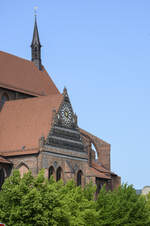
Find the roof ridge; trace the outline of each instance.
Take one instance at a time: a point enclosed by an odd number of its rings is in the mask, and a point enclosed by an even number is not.
[[[1,53],[4,54],[9,55],[17,58],[22,60],[27,61],[33,64],[33,65],[35,64],[31,61],[22,57],[20,57],[16,55],[3,51],[0,50],[0,55]]]

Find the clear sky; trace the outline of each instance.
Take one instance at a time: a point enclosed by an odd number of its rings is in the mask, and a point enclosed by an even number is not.
[[[38,25],[41,43],[43,45],[42,52],[42,62],[55,83],[61,92],[65,85],[68,90],[74,110],[78,114],[79,126],[96,135],[111,144],[111,164],[112,170],[122,177],[122,182],[128,182],[128,184],[133,184],[135,188],[141,188],[146,185],[150,185],[150,179],[149,175],[150,171],[150,0],[55,0],[6,0],[0,2],[0,50],[8,52],[27,59],[31,59],[30,46],[33,32],[34,16],[33,7],[38,5]]]

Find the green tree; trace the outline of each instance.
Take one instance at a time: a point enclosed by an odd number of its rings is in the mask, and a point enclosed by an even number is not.
[[[147,201],[146,204],[147,210],[148,208],[149,216],[149,222],[150,220],[150,191],[145,197]]]
[[[7,179],[4,184],[0,193],[0,221],[4,222],[6,225],[25,226],[23,225],[29,226],[33,225],[38,226],[45,226],[49,225],[55,226],[59,225],[64,226],[72,225],[71,226],[81,225],[86,226],[91,226],[96,225],[94,221],[95,221],[96,210],[95,207],[94,194],[95,189],[91,184],[88,191],[87,187],[84,193],[82,187],[77,187],[73,181],[69,181],[65,186],[62,181],[56,183],[51,177],[50,182],[44,178],[44,173],[42,170],[37,177],[33,177],[30,172],[26,174],[21,179],[18,171],[14,171],[12,176]]]
[[[63,181],[55,182],[53,178],[49,180],[44,178],[44,171],[40,172],[37,177],[33,177],[30,172],[26,174],[21,179],[18,171],[14,171],[12,176],[7,179],[2,187],[2,191],[0,193],[0,221],[4,222],[8,226],[50,226],[125,226],[150,226],[150,197],[148,197],[146,202],[145,197],[136,195],[136,193],[132,186],[123,185],[119,189],[112,192],[106,192],[105,187],[103,187],[96,201],[95,200],[95,193],[96,187],[91,184],[86,185],[84,189],[79,186],[77,187],[73,181],[69,181],[64,185]]]
[[[126,184],[123,185],[118,188],[120,189],[115,190],[112,192],[106,192],[105,187],[103,187],[100,193],[96,202],[96,209],[99,214],[98,221],[100,226],[149,226],[150,224],[149,216],[149,212],[147,207],[146,205],[146,201],[145,197],[137,195],[135,189],[131,186],[129,186]]]
[[[75,181],[69,181],[65,186],[61,186],[61,188],[59,191],[59,196],[60,196],[63,203],[64,207],[70,215],[70,225],[73,226],[80,226],[78,225],[85,226],[93,226],[98,225],[96,219],[97,219],[96,216],[97,215],[96,210],[96,204],[94,199],[94,195],[96,188],[91,184],[87,185],[84,190],[83,188],[79,186],[77,187],[74,182]]]
[[[13,175],[7,179],[2,188],[2,190],[0,193],[0,220],[8,225],[22,226],[26,225],[27,226],[35,225],[39,226],[54,225],[69,225],[69,218],[67,213],[63,207],[61,202],[56,191],[56,183],[49,183],[45,180],[43,171],[42,173],[41,171],[35,179],[30,172],[24,175],[25,176],[21,179],[18,171],[14,171]]]

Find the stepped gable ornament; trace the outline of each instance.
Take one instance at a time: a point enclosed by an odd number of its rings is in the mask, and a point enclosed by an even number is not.
[[[45,139],[44,135],[42,135],[39,140],[39,147],[42,148],[45,144]]]
[[[67,97],[69,101],[69,99],[67,89],[68,88],[64,87],[63,91],[63,95],[67,100]]]
[[[71,129],[78,129],[77,120],[77,116],[78,115],[74,114],[69,98],[67,91],[68,90],[64,87],[63,93],[61,94],[65,97],[64,98],[59,108],[58,112],[56,112],[56,109],[53,109],[52,112],[52,116],[51,127],[50,134],[55,126],[59,126]]]
[[[49,131],[48,135],[46,139],[46,142],[44,143],[49,144],[49,138],[53,132],[53,128],[58,125],[58,118],[59,118],[56,112],[56,109],[53,109],[52,112],[52,116],[51,127]]]
[[[73,116],[73,122],[74,128],[78,128],[77,122],[78,118],[76,114],[76,112]]]
[[[47,145],[51,145],[55,147],[59,147],[67,149],[69,149],[77,151],[84,151],[84,147],[78,126],[77,125],[77,116],[78,115],[74,114],[66,88],[64,88],[62,95],[63,95],[63,99],[57,111],[54,108],[52,111],[52,117],[51,126],[50,130],[46,139],[46,143]]]
[[[74,128],[74,129],[78,128],[77,123],[77,116],[78,115],[74,114],[70,101],[66,87],[65,86],[62,94],[64,97],[63,103],[61,104],[60,108],[59,112],[60,110],[60,116],[62,120],[60,121],[62,121],[62,125],[69,128]]]
[[[52,112],[52,127],[54,125],[58,125],[58,116],[55,109],[53,109]]]

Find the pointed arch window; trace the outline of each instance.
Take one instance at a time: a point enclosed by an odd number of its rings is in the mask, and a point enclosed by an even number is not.
[[[25,175],[24,174],[28,173],[29,172],[29,168],[28,165],[23,162],[20,162],[18,166],[16,168],[19,170],[21,178]]]
[[[61,167],[59,167],[56,172],[56,181],[59,181],[62,177],[62,171]]]
[[[3,185],[5,176],[4,175],[4,171],[1,167],[0,172],[0,191],[2,186]]]
[[[48,175],[48,179],[52,178],[50,177],[54,175],[54,167],[52,165],[49,169]]]
[[[82,184],[82,180],[83,174],[81,170],[79,170],[77,174],[77,186],[81,186]]]

